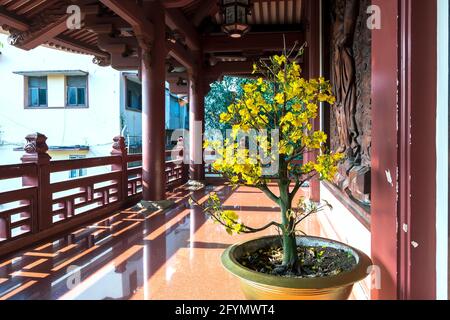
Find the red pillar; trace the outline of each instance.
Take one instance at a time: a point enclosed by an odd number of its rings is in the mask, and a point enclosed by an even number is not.
[[[112,166],[112,171],[121,171],[121,180],[119,193],[120,197],[119,201],[126,202],[128,198],[128,163],[127,159],[128,155],[127,149],[125,143],[125,138],[121,136],[117,136],[113,138],[114,143],[112,147],[111,156],[120,156],[121,161],[120,164],[116,164]]]
[[[398,272],[398,226],[397,193],[396,189],[397,183],[397,132],[398,66],[398,17],[400,13],[397,1],[385,0],[374,0],[372,4],[380,6],[382,14],[382,29],[372,31],[372,136],[372,164],[371,168],[372,193],[371,222],[372,246],[371,253],[373,262],[380,270],[381,289],[372,288],[372,299],[397,299]]]
[[[165,199],[166,176],[165,175],[165,61],[166,57],[165,34],[165,15],[163,7],[157,0],[148,4],[148,8],[154,28],[154,38],[151,45],[145,39],[140,41],[141,48],[142,88],[142,117],[143,171],[143,200],[150,201],[159,201]]]
[[[50,191],[50,163],[51,157],[47,154],[48,148],[46,142],[47,138],[45,135],[39,133],[35,133],[26,136],[27,143],[24,148],[25,152],[24,156],[21,159],[23,163],[35,163],[37,167],[37,175],[25,176],[22,179],[22,185],[25,187],[29,186],[38,187],[37,201],[37,212],[34,213],[32,231],[42,231],[48,229],[53,226],[52,205],[52,195]]]
[[[401,266],[400,274],[405,274],[406,286],[401,292],[403,298],[418,300],[429,299],[436,299],[436,163],[437,159],[436,140],[437,73],[437,0],[422,1],[412,0],[401,0],[401,39],[402,54],[401,81],[400,148],[400,210],[401,214],[400,221],[401,225],[409,225],[407,233],[400,231],[404,236],[401,246],[406,254]],[[424,273],[429,276],[423,278]]]
[[[314,0],[309,0],[306,4],[307,20],[307,33],[306,37],[308,45],[306,52],[306,73],[309,78],[317,78],[321,76],[320,63],[320,39],[321,35],[320,31],[320,17],[321,13],[320,6],[320,1]],[[318,178],[314,178],[310,180],[310,196],[312,201],[320,201],[320,182]],[[313,122],[313,130],[320,130],[321,126],[320,114]],[[317,152],[306,154],[306,161],[314,161],[319,153]]]
[[[372,206],[371,211],[372,257],[374,264],[381,269],[381,288],[372,290],[372,299],[436,299],[436,162],[436,71],[437,13],[436,0],[425,1],[411,0],[373,0],[373,4],[381,8],[381,29],[372,31],[372,98],[373,104],[372,127]]]
[[[189,149],[190,159],[190,180],[203,181],[205,178],[205,169],[203,155],[203,141],[204,119],[204,86],[201,81],[198,72],[189,74],[189,108],[190,106],[189,125],[190,139],[189,143],[190,151]]]

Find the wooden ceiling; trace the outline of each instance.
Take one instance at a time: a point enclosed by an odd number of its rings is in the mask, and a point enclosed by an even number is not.
[[[60,49],[95,56],[95,62],[101,65],[110,65],[119,70],[139,68],[139,46],[135,36],[136,26],[140,24],[143,32],[150,32],[151,24],[144,15],[143,7],[148,0],[0,0],[0,26],[10,33],[10,43],[27,51],[43,44]],[[168,41],[168,64],[171,70],[184,71],[182,67],[192,62],[190,52],[202,50],[205,63],[221,72],[241,68],[256,57],[281,50],[283,45],[282,34],[286,35],[288,44],[303,38],[304,2],[309,0],[252,0],[249,22],[253,29],[242,39],[232,39],[221,32],[220,27],[222,20],[218,5],[218,0],[160,0],[165,7],[167,31],[171,41]],[[67,28],[67,7],[73,4],[80,5],[83,21],[81,29],[71,30]]]

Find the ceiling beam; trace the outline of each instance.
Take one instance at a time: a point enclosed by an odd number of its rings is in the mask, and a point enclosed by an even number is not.
[[[67,21],[71,16],[71,14],[67,13],[64,7],[58,9],[59,15],[48,19],[44,19],[41,17],[35,18],[28,26],[28,31],[23,31],[11,30],[11,43],[17,47],[26,50],[31,50],[49,41],[69,29]],[[89,6],[83,6],[81,19],[84,19],[86,15],[94,15],[98,13],[99,9],[99,5],[91,5]],[[85,38],[89,38],[88,34]],[[77,39],[79,40],[85,40],[84,39]]]
[[[215,15],[219,10],[217,0],[206,0],[204,1],[203,1],[201,6],[197,9],[192,21],[195,26],[199,26],[204,19],[208,16],[211,15]]]
[[[19,17],[10,12],[2,7],[0,7],[0,26],[2,25],[6,25],[12,28],[22,32],[26,31],[30,28],[29,27],[28,23],[23,20]]]
[[[194,63],[194,59],[191,55],[189,51],[184,48],[181,44],[177,43],[172,43],[171,41],[167,41],[166,48],[167,46],[168,53],[169,55],[180,63],[190,71],[193,71],[195,68]]]
[[[187,85],[182,85],[178,83],[178,79],[174,80],[167,80],[166,78],[166,80],[169,84],[169,91],[173,94],[188,94],[189,90],[189,86]]]
[[[253,61],[246,61],[244,62],[225,62],[219,63],[214,66],[210,66],[204,69],[205,77],[210,78],[218,79],[226,75],[250,75],[253,70]]]
[[[185,72],[168,72],[166,75],[166,80],[169,81],[177,81],[181,78],[184,79],[188,79],[188,74]]]
[[[41,28],[28,34],[26,33],[25,37],[16,44],[17,47],[26,50],[30,50],[35,48],[50,40],[59,35],[68,29],[67,24],[67,20],[71,16],[67,14],[62,16],[52,23],[45,25]]]
[[[148,37],[146,38],[153,39],[154,34],[153,25],[143,12],[144,9],[140,6],[138,6],[134,0],[98,0],[131,25],[137,34],[142,35]]]
[[[40,2],[42,3],[31,2],[27,5],[20,8],[16,13],[20,15],[26,13],[26,15],[30,17],[46,9],[51,7],[55,4],[59,2],[61,0],[48,0],[44,1]]]
[[[140,59],[136,57],[124,57],[120,54],[115,53],[111,55],[111,65],[114,69],[119,70],[139,70],[140,63]]]
[[[201,45],[200,44],[200,38],[196,30],[192,24],[188,21],[182,12],[178,9],[166,9],[166,24],[171,30],[176,31],[180,33],[185,36],[187,46],[192,50],[196,51],[200,49]]]
[[[166,8],[179,8],[187,6],[195,2],[195,0],[165,0],[163,4]]]
[[[48,42],[56,46],[60,46],[76,52],[81,52],[104,58],[109,57],[109,54],[100,50],[96,47],[84,44],[66,36],[60,35],[49,41]]]
[[[283,33],[285,36],[288,48],[293,46],[296,41],[303,43],[305,39],[304,32],[272,33],[262,33],[251,33],[247,34],[240,39],[234,39],[226,35],[212,35],[203,37],[203,53],[226,52],[238,52],[250,50],[273,51],[278,51],[284,49]]]
[[[98,26],[105,25],[109,25],[113,26],[114,29],[131,29],[131,25],[119,17],[110,17],[108,16],[104,17],[100,17],[89,15],[84,19],[84,24],[86,29],[91,30],[92,30]]]

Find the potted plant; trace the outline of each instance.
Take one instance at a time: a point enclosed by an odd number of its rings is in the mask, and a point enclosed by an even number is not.
[[[205,141],[205,147],[214,149],[220,156],[213,164],[213,169],[221,173],[236,187],[244,185],[254,187],[262,191],[280,207],[280,219],[261,227],[251,227],[241,222],[236,212],[223,209],[218,195],[212,192],[206,202],[201,204],[192,199],[199,206],[217,223],[221,224],[229,234],[238,233],[255,233],[274,227],[279,230],[279,236],[269,236],[231,246],[222,254],[222,263],[227,270],[239,278],[246,297],[250,299],[348,299],[354,283],[366,278],[371,261],[364,253],[339,242],[300,234],[298,226],[305,218],[328,207],[327,203],[317,204],[300,197],[296,206],[293,200],[302,187],[314,177],[324,180],[331,180],[336,173],[338,162],[343,160],[344,154],[328,152],[325,148],[327,136],[324,132],[315,130],[311,123],[318,115],[320,102],[333,106],[335,102],[329,82],[322,78],[307,80],[301,77],[301,66],[296,62],[304,50],[304,45],[299,49],[285,50],[281,56],[273,56],[267,61],[262,60],[254,65],[253,73],[261,76],[244,84],[243,91],[220,117],[220,121],[233,127],[226,141]],[[309,162],[303,161],[303,155],[317,153],[317,157]],[[269,181],[276,182],[277,192],[269,187]],[[253,152],[252,147],[257,146],[260,152]],[[266,131],[271,130],[270,139]]]

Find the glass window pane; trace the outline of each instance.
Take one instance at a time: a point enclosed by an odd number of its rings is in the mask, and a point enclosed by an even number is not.
[[[237,21],[241,23],[247,23],[246,11],[245,7],[238,6],[237,9],[238,14],[238,18]]]
[[[86,88],[87,86],[87,77],[85,76],[67,76],[67,86],[70,87]]]
[[[225,18],[226,16],[225,23],[227,24],[231,24],[236,22],[235,11],[235,7],[233,6],[231,7],[227,7],[226,9],[226,13]]]
[[[29,88],[47,88],[47,77],[36,77],[30,76],[32,77],[28,77],[28,84]]]
[[[126,80],[127,90],[127,95],[126,100],[127,104],[127,108],[141,111],[142,109],[142,98],[141,93],[142,89],[141,88],[141,84],[135,82],[128,79]]]
[[[29,105],[32,106],[38,106],[39,104],[39,100],[38,89],[32,88],[30,88],[29,91]]]
[[[68,102],[67,104],[71,106],[73,106],[77,105],[77,88],[69,87],[68,90],[67,98]]]
[[[86,101],[86,93],[85,95],[86,89],[84,88],[78,88],[77,91],[77,101],[79,106],[85,106],[86,104],[85,99]]]
[[[47,89],[39,89],[39,105],[42,106],[46,106],[47,104]]]

